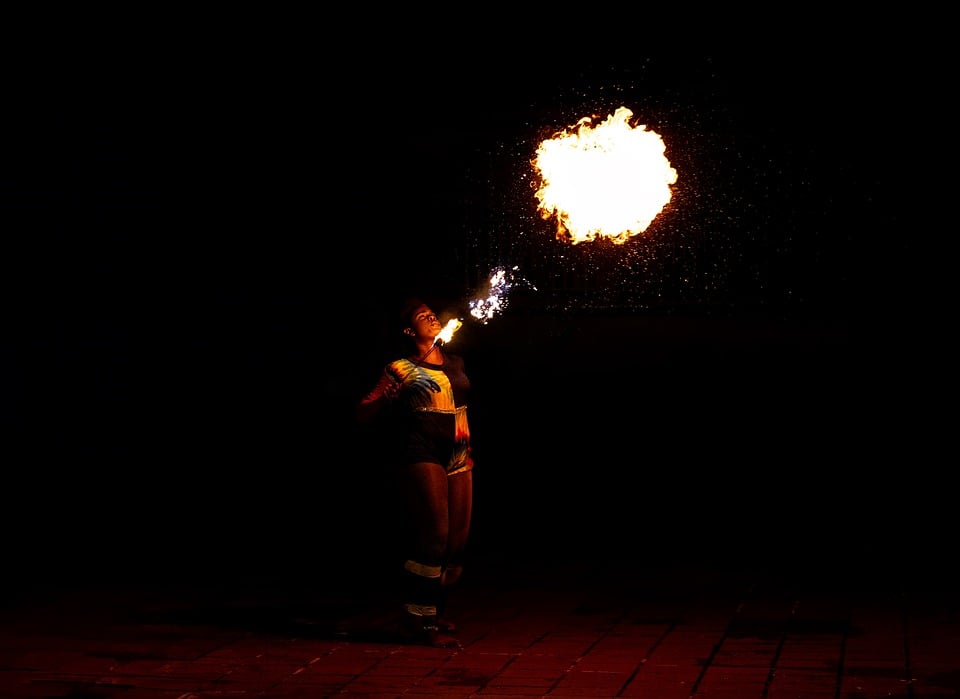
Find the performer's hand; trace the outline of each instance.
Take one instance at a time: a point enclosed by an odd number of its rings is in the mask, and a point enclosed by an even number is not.
[[[387,401],[395,400],[402,388],[402,383],[398,381],[390,381],[385,386],[382,394],[382,398]]]

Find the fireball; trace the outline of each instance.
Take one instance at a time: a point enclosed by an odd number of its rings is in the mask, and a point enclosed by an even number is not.
[[[604,237],[621,244],[645,231],[670,200],[677,173],[665,155],[665,144],[660,136],[643,125],[631,125],[632,110],[622,106],[594,127],[592,117],[584,117],[574,126],[540,143],[534,163],[542,184],[535,194],[539,202],[538,210],[545,220],[557,218],[557,239],[575,244]]]

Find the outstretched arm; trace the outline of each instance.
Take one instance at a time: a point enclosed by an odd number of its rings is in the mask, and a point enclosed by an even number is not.
[[[401,383],[384,371],[374,388],[358,402],[355,411],[355,416],[358,422],[365,423],[376,417],[387,403],[395,398],[401,387]]]

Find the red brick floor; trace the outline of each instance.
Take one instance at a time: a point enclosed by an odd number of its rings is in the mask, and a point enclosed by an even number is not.
[[[176,581],[24,589],[2,609],[0,633],[0,699],[162,699],[363,697],[373,699],[400,697],[595,698],[868,699],[874,697],[960,697],[960,615],[949,585],[932,586],[909,574],[892,577],[824,565],[815,571],[756,572],[674,563],[573,562],[520,568],[515,560],[490,560],[466,576],[451,603],[462,649],[440,649],[404,644],[382,620],[394,606],[366,588],[320,591],[308,581]]]

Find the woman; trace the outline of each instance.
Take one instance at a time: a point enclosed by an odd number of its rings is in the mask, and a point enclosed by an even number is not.
[[[404,303],[398,333],[409,342],[408,355],[388,363],[375,386],[356,406],[357,419],[364,424],[376,418],[384,421],[388,457],[396,468],[405,511],[413,530],[403,569],[403,603],[401,630],[411,641],[442,647],[457,647],[453,624],[443,617],[447,588],[459,580],[472,517],[473,466],[467,408],[470,385],[461,356],[447,352],[437,338],[443,328],[435,312],[422,299],[413,298]]]

